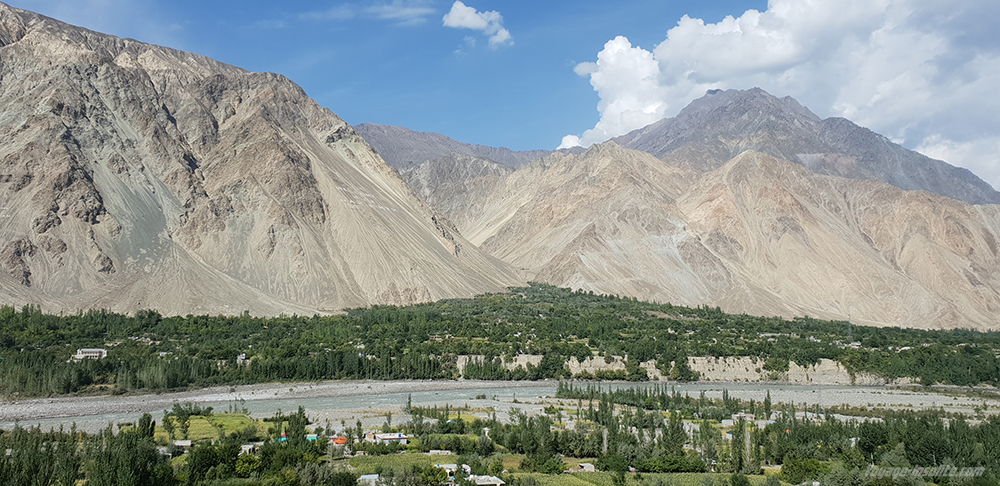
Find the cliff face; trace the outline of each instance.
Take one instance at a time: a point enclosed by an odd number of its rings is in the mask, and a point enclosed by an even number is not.
[[[0,153],[0,265],[4,269],[0,289],[15,302],[35,302],[50,310],[102,307],[125,311],[151,307],[167,313],[310,312],[376,303],[398,304],[496,290],[518,281],[507,266],[470,245],[409,190],[395,172],[342,119],[311,101],[299,87],[280,75],[248,72],[195,55],[96,33],[0,4]]]

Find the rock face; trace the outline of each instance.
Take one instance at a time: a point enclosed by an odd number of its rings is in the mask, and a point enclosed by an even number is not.
[[[817,173],[851,178],[882,181],[906,190],[924,190],[974,204],[1000,204],[1000,193],[969,171],[906,149],[882,136],[842,118],[821,119],[790,97],[777,98],[756,87],[750,90],[713,90],[684,109],[675,117],[663,120],[614,139],[619,144],[627,148],[648,152],[672,164],[684,166],[700,172],[717,169],[742,152],[752,150],[801,164]]]
[[[452,155],[469,156],[488,160],[513,167],[518,167],[531,161],[554,153],[554,151],[544,150],[515,151],[505,148],[498,148],[481,145],[474,145],[462,143],[441,134],[429,132],[418,132],[402,127],[364,123],[354,127],[357,132],[370,143],[387,163],[400,170],[408,170],[424,162]]]
[[[467,243],[443,218],[417,198],[351,126],[307,97],[300,87],[280,75],[249,72],[196,55],[96,33],[0,4],[0,208],[0,291],[11,303],[38,303],[48,311],[99,308],[128,311],[149,307],[167,313],[308,313],[376,303],[398,304],[498,290],[519,281],[508,266]]]
[[[915,327],[964,327],[995,328],[1000,305],[1000,206],[976,206],[922,191],[905,191],[883,183],[816,174],[803,166],[754,151],[745,151],[719,168],[702,174],[688,167],[673,167],[647,153],[629,150],[609,141],[578,155],[554,155],[520,168],[511,174],[471,185],[436,204],[470,241],[518,268],[525,278],[573,288],[690,305],[713,304],[731,312],[761,315],[811,316]]]

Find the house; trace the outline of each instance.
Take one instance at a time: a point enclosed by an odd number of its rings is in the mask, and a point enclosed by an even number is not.
[[[427,455],[453,455],[452,451],[448,450],[430,450]]]
[[[371,474],[367,475],[362,475],[358,478],[357,482],[358,486],[375,486],[379,478],[379,474]]]
[[[78,362],[84,359],[94,359],[98,360],[107,357],[107,350],[102,348],[79,348],[75,355],[71,357],[70,361]]]
[[[347,443],[347,438],[342,436],[331,439],[331,442],[336,445],[346,445]]]
[[[474,475],[470,475],[467,479],[478,486],[501,486],[505,484],[504,481],[494,476],[484,475],[480,476]]]
[[[397,444],[406,445],[409,437],[401,433],[383,433],[379,434],[374,434],[374,442],[380,444]]]
[[[186,450],[190,449],[192,446],[192,441],[190,440],[174,440],[173,443],[174,446],[182,448]]]
[[[596,472],[596,468],[594,464],[590,463],[581,463],[577,465],[570,468],[565,472],[569,473],[590,472]]]
[[[459,469],[459,465],[455,464],[442,464],[438,463],[434,466],[445,470],[450,480],[454,480],[456,474]],[[471,466],[462,463],[461,468],[462,472],[467,475],[471,474]]]
[[[253,444],[243,444],[245,445],[241,445],[241,450],[239,454],[238,455],[248,454],[252,455],[255,454],[256,450],[256,446]]]

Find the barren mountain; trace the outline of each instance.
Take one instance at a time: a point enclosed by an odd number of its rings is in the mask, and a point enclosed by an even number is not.
[[[873,323],[923,327],[993,327],[1000,307],[1000,207],[972,205],[922,191],[905,191],[882,183],[816,174],[802,166],[755,151],[745,151],[718,169],[700,175],[691,169],[672,167],[646,153],[629,150],[609,141],[578,155],[554,155],[443,200],[437,204],[471,241],[522,270],[526,277],[558,285],[674,303],[720,305],[728,311],[768,315],[808,315]]]
[[[465,208],[453,208],[446,206],[450,202],[462,201],[464,192],[489,190],[484,187],[494,184],[503,177],[512,173],[515,169],[509,166],[478,157],[453,154],[448,156],[425,162],[401,173],[402,180],[429,204],[445,214],[453,214],[466,216],[469,211]]]
[[[927,191],[975,204],[1000,204],[1000,193],[969,171],[906,149],[882,136],[842,118],[821,119],[790,97],[777,98],[758,88],[748,90],[713,90],[684,109],[674,118],[665,119],[617,138],[616,142],[624,147],[648,152],[672,164],[683,165],[698,171],[707,171],[717,169],[744,151],[753,150],[802,164],[817,173],[851,178],[882,181],[903,189]]]
[[[11,303],[38,303],[50,311],[97,307],[125,311],[149,307],[167,313],[235,313],[248,309],[258,314],[324,311],[374,303],[399,304],[497,290],[519,281],[509,267],[468,243],[408,189],[401,179],[348,124],[307,97],[300,87],[280,75],[249,72],[196,55],[100,34],[0,4],[0,197],[0,290]]]
[[[408,128],[368,123],[364,123],[353,127],[377,151],[386,162],[400,170],[407,170],[424,162],[452,155],[470,156],[489,160],[516,168],[538,158],[552,154],[555,151],[543,150],[513,151],[509,149],[463,143],[437,133],[412,131]]]

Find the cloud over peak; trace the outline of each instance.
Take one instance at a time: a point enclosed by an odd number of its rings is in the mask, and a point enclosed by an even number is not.
[[[466,5],[460,1],[455,1],[451,9],[443,18],[443,25],[447,27],[468,29],[482,31],[489,39],[489,46],[495,49],[504,45],[514,45],[510,32],[502,25],[503,19],[500,13],[496,11],[479,12],[474,8]]]
[[[600,122],[582,134],[565,136],[561,147],[601,142],[672,115],[709,89],[761,87],[779,96],[790,95],[822,116],[844,116],[913,148],[920,148],[951,163],[972,169],[996,187],[1000,181],[1000,168],[993,148],[1000,146],[1000,97],[995,96],[995,87],[1000,85],[1000,42],[987,32],[991,24],[976,19],[1000,18],[1000,4],[990,0],[972,0],[962,3],[915,0],[771,0],[766,11],[749,10],[713,23],[684,15],[668,32],[665,40],[651,50],[633,45],[622,35],[606,43],[595,62],[579,63],[573,71],[588,78],[599,96]]]

